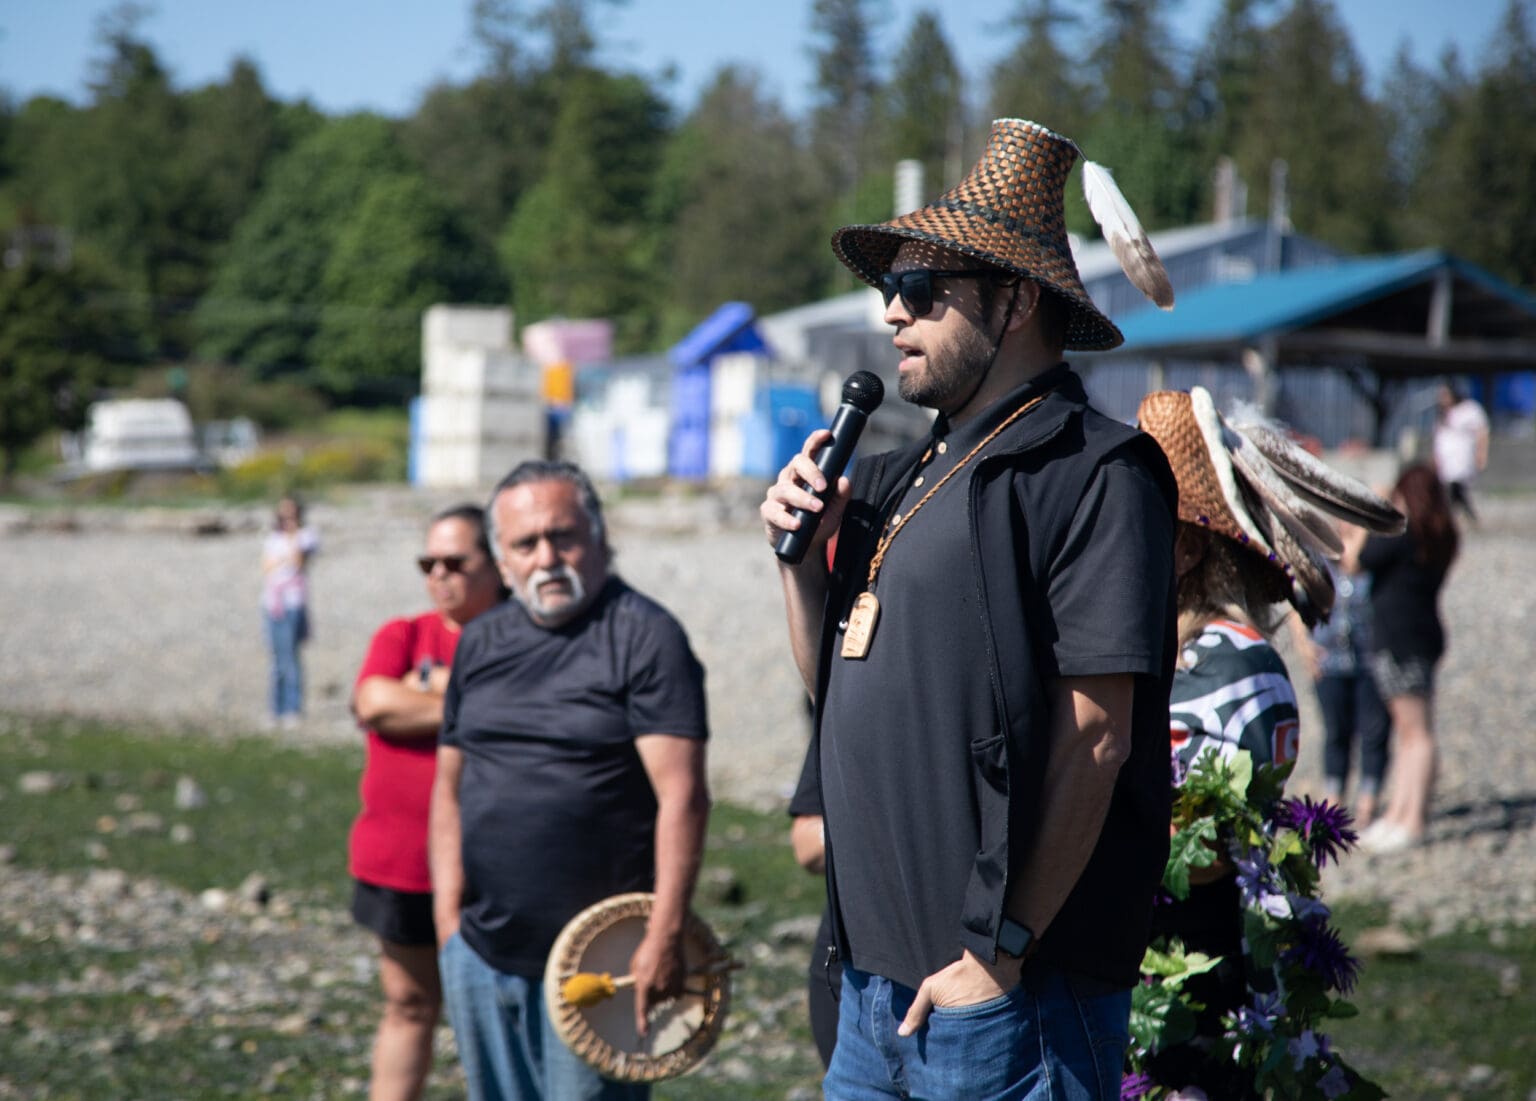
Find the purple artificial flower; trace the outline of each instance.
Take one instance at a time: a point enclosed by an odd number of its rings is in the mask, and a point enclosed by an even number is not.
[[[1266,903],[1271,897],[1279,893],[1279,886],[1274,869],[1263,850],[1251,847],[1246,856],[1234,856],[1233,861],[1236,871],[1236,878],[1243,906],[1267,909]]]
[[[1308,843],[1314,863],[1320,870],[1330,859],[1336,862],[1342,854],[1352,848],[1357,840],[1357,833],[1352,829],[1353,819],[1348,810],[1325,801],[1314,802],[1308,795],[1298,799],[1281,799],[1276,806],[1271,818],[1277,827],[1295,829]]]
[[[1326,1098],[1330,1099],[1338,1098],[1348,1091],[1350,1085],[1347,1075],[1341,1066],[1334,1064],[1318,1081],[1318,1087]]]
[[[1144,1073],[1136,1072],[1124,1076],[1120,1088],[1120,1101],[1134,1101],[1145,1096],[1157,1085],[1150,1076]]]
[[[1231,1027],[1225,1032],[1225,1038],[1237,1041],[1233,1054],[1234,1059],[1241,1058],[1243,1044],[1251,1039],[1255,1041],[1272,1035],[1277,1024],[1286,1012],[1283,1001],[1279,995],[1254,992],[1252,1005],[1239,1007],[1231,1019]]]
[[[1320,1047],[1317,1034],[1307,1028],[1297,1037],[1290,1040],[1288,1044],[1288,1050],[1293,1059],[1294,1070],[1301,1071],[1307,1059],[1317,1057],[1320,1052]]]
[[[1171,785],[1175,788],[1182,787],[1188,775],[1188,767],[1178,753],[1174,751],[1171,755],[1170,770]]]
[[[1359,971],[1359,961],[1348,954],[1347,949],[1340,936],[1323,918],[1310,917],[1299,924],[1300,934],[1296,943],[1284,953],[1286,962],[1295,962],[1321,976],[1328,988],[1347,993],[1354,987]]]

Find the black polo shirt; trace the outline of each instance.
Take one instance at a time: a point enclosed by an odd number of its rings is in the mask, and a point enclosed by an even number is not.
[[[518,601],[507,601],[466,625],[453,663],[440,742],[463,752],[464,766],[459,789],[465,881],[461,929],[465,942],[499,971],[531,977],[542,976],[549,949],[564,924],[580,910],[612,894],[653,888],[656,799],[634,743],[638,736],[656,734],[707,738],[703,672],[679,624],[662,607],[611,577],[592,606],[574,622],[550,630],[534,623]]]
[[[1024,848],[1021,825],[1032,819],[1023,769],[1039,760],[1010,742],[1000,723],[995,672],[1030,656],[992,652],[987,617],[1006,615],[984,592],[970,493],[977,466],[1039,428],[1030,418],[1061,418],[1061,410],[1045,403],[1016,420],[905,523],[890,546],[874,589],[882,610],[865,660],[842,659],[840,630],[832,645],[820,728],[822,792],[831,851],[832,892],[851,964],[912,987],[956,959],[966,944],[966,909],[979,854],[991,843],[982,824],[980,780],[996,762],[1007,758],[1016,773],[1006,778],[1013,850],[1005,861],[1015,868]],[[1045,518],[1025,515],[1014,524],[1021,574],[1028,559],[1046,561],[1045,575],[1026,582],[1025,601],[1045,610],[1040,623],[1025,624],[1041,641],[1028,675],[1043,687],[1056,677],[1124,673],[1142,676],[1137,699],[1141,727],[1161,722],[1163,824],[1166,845],[1166,689],[1158,686],[1166,665],[1173,521],[1164,490],[1133,454],[1109,457],[1093,469],[1079,500],[1065,503],[1066,530],[1047,531]],[[889,508],[902,517],[977,444],[1034,393],[1077,380],[1060,367],[1027,384],[953,432],[940,419],[924,456],[900,474],[905,485]],[[1054,476],[1048,459],[1026,477],[1049,480]],[[867,571],[861,565],[850,577],[854,593],[862,589]],[[985,553],[1007,561],[1007,547],[987,547]],[[1043,480],[1033,501],[1049,498]],[[1030,544],[1055,547],[1050,556]],[[1001,897],[1003,882],[987,889]]]

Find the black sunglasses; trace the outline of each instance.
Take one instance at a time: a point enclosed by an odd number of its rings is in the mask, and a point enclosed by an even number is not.
[[[446,572],[451,574],[463,572],[465,564],[468,560],[468,556],[462,555],[451,555],[436,557],[423,555],[418,557],[416,561],[419,568],[424,575],[430,575],[438,563],[442,564]]]
[[[999,274],[998,269],[981,269],[951,270],[915,269],[900,273],[888,272],[881,275],[880,288],[887,307],[899,293],[906,310],[915,318],[926,316],[933,308],[933,280],[947,278],[976,278],[993,277]]]

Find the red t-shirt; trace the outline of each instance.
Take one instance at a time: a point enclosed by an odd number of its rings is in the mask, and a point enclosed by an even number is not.
[[[366,760],[359,787],[362,809],[353,826],[349,843],[350,871],[355,878],[377,886],[405,892],[430,892],[431,886],[427,857],[427,832],[431,790],[435,774],[437,736],[390,737],[368,729]],[[461,633],[450,629],[435,611],[407,619],[390,620],[374,635],[353,690],[371,675],[399,679],[428,659],[435,665],[450,665]]]

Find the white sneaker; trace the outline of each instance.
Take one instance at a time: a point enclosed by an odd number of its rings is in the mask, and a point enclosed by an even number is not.
[[[291,713],[282,715],[278,721],[279,727],[285,731],[291,731],[298,730],[302,724],[301,716]]]
[[[1379,818],[1361,834],[1357,845],[1362,851],[1378,854],[1394,853],[1405,850],[1416,844],[1416,840],[1407,829],[1396,823]]]

